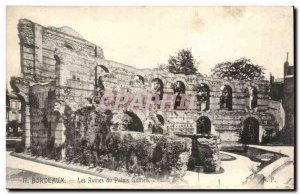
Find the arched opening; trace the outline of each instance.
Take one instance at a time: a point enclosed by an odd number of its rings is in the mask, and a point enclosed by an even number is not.
[[[153,152],[152,157],[152,162],[155,163],[160,162],[162,160],[163,156],[163,151],[160,145],[159,145],[157,146],[156,146]]]
[[[204,111],[209,110],[209,104],[210,90],[207,84],[203,83],[202,83],[198,86],[197,87],[197,93],[196,98],[197,96],[198,105],[200,109],[200,111]]]
[[[56,82],[59,82],[60,76],[61,78],[60,74],[60,70],[61,60],[58,55],[55,54],[54,56],[55,62],[55,76]],[[55,51],[57,50],[56,48]]]
[[[155,114],[148,117],[143,123],[145,132],[147,132],[153,134],[163,134],[164,132],[163,127],[165,123],[163,116],[159,114]]]
[[[54,55],[55,63],[55,65],[60,65],[61,62],[59,56],[58,55]]]
[[[256,118],[252,117],[250,117],[246,119],[243,124],[243,129],[241,135],[241,143],[246,144],[258,144],[259,142],[259,122]]]
[[[211,134],[211,122],[209,118],[205,116],[200,117],[196,122],[197,124],[197,134]]]
[[[143,124],[139,117],[134,113],[130,111],[124,111],[126,112],[119,113],[114,115],[111,119],[110,130],[113,131],[129,131],[144,132],[144,129]]]
[[[159,114],[156,115],[158,120],[161,124],[162,125],[166,124],[165,123],[163,116]]]
[[[151,90],[152,90],[154,94],[159,96],[160,100],[162,100],[163,96],[164,91],[163,93],[163,91],[164,85],[161,79],[157,78],[154,78],[151,82]],[[154,98],[153,99],[154,101]]]
[[[104,91],[104,87],[102,81],[102,76],[108,73],[109,73],[109,71],[105,66],[101,65],[97,65],[95,68],[95,89],[100,89],[100,91],[102,87]]]
[[[100,103],[100,100],[104,93],[105,89],[102,79],[103,75],[104,75],[110,72],[108,70],[105,66],[101,65],[97,65],[95,68],[95,91],[94,96],[93,98],[95,103],[98,104]]]
[[[220,109],[223,110],[227,110],[231,111],[232,109],[232,88],[228,85],[223,85],[220,89]]]
[[[143,77],[140,75],[135,75],[133,81],[134,79],[134,82],[140,85],[144,85],[145,80],[144,77]]]
[[[65,47],[71,50],[74,50],[73,45],[72,47],[69,43],[65,43]]]
[[[134,113],[129,111],[124,112],[129,115],[132,119],[132,123],[129,124],[129,130],[131,131],[144,132],[143,124],[139,117]]]
[[[173,86],[174,93],[175,97],[175,101],[174,108],[176,110],[180,109],[180,105],[181,103],[183,106],[184,107],[184,102],[183,104],[180,102],[183,101],[184,101],[183,95],[185,94],[185,89],[186,91],[185,84],[181,81],[176,81]]]
[[[256,87],[252,86],[249,86],[245,91],[245,97],[246,107],[249,109],[253,109],[257,107],[257,91]]]

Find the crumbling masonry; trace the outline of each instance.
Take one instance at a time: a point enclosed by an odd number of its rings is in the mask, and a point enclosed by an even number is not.
[[[125,114],[131,117],[136,124],[141,124],[138,131],[148,134],[158,134],[163,137],[181,135],[178,139],[187,140],[183,135],[190,135],[197,134],[201,141],[206,137],[208,143],[217,145],[221,139],[223,144],[230,144],[244,142],[257,144],[262,142],[264,136],[268,136],[277,131],[280,123],[278,115],[279,105],[272,103],[272,110],[269,106],[270,102],[268,93],[269,87],[268,81],[261,80],[243,81],[229,81],[216,78],[189,75],[173,74],[157,69],[140,69],[105,59],[102,48],[87,41],[76,32],[68,27],[57,28],[53,27],[45,27],[25,19],[21,19],[18,26],[21,52],[21,67],[22,77],[11,77],[11,86],[22,102],[24,137],[25,144],[27,148],[36,143],[46,142],[52,139],[56,145],[66,144],[66,131],[71,124],[66,124],[66,120],[74,119],[75,123],[74,129],[84,133],[88,127],[83,124],[80,110],[93,107],[107,91],[113,92],[122,89],[129,93],[156,93],[161,97],[165,94],[171,95],[178,93],[197,97],[199,101],[199,108],[198,112],[186,110],[159,110],[149,111],[127,110]],[[125,113],[117,111],[111,111],[114,117]],[[214,148],[215,160],[219,162],[218,151]],[[116,125],[111,118],[110,125]],[[153,127],[159,123],[159,128]],[[65,156],[66,149],[61,155]],[[123,127],[115,127],[117,132],[118,129]],[[188,146],[190,141],[185,141]],[[182,151],[186,152],[183,146]],[[89,110],[89,114],[94,112]]]

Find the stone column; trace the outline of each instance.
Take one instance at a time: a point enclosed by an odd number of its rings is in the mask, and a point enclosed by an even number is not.
[[[197,120],[196,118],[196,123],[195,121],[192,125],[194,130],[193,134],[197,134]]]
[[[265,129],[264,128],[262,125],[259,125],[259,143],[262,143],[262,140]]]
[[[64,136],[65,129],[66,129],[64,124],[63,121],[62,117],[60,117],[57,123],[57,125],[55,131],[55,143],[57,144],[61,144],[65,142],[65,134]]]
[[[66,130],[65,126],[63,122],[62,116],[60,116],[58,121],[57,124],[55,131],[55,144],[58,145],[64,144],[66,139],[65,134],[65,130]],[[65,147],[62,147],[61,156],[63,160],[65,157]]]
[[[65,135],[65,131],[66,129],[64,123],[64,113],[65,107],[63,103],[57,99],[54,105],[53,113],[52,115],[54,120],[50,122],[54,123],[53,125],[54,129],[55,145],[59,146],[64,144],[66,139]],[[61,152],[62,156],[62,159],[65,158],[65,149],[63,146]]]
[[[24,133],[23,133],[25,144],[25,148],[28,148],[31,144],[31,132],[30,115],[30,107],[29,103],[26,103],[24,107],[26,108],[23,111],[23,115],[25,115],[21,118],[23,118],[23,121],[22,121],[24,129],[23,128]]]

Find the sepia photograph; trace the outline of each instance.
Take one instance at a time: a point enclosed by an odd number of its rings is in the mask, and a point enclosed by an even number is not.
[[[295,37],[294,32],[295,8],[291,6],[136,6],[129,7],[106,6],[6,6],[6,139],[6,189],[84,189],[137,190],[279,190],[295,191],[296,187],[295,84]]]

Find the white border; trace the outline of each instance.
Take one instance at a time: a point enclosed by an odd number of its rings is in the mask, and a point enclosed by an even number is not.
[[[84,0],[21,0],[0,0],[0,36],[2,41],[0,43],[0,59],[1,63],[0,70],[0,82],[1,92],[0,99],[1,111],[0,115],[1,133],[1,161],[1,171],[0,175],[1,185],[1,194],[15,193],[17,192],[10,192],[5,189],[6,185],[5,160],[5,123],[5,101],[6,79],[6,10],[6,6],[32,5],[35,6],[83,6],[143,6],[141,5],[150,6],[207,6],[255,6],[289,6],[294,5],[296,9],[300,7],[300,0],[264,0],[266,1],[258,0],[214,0],[201,1],[191,0],[128,0],[106,0],[102,1]],[[101,191],[94,191],[94,193],[109,194],[114,192],[111,191],[105,192]],[[65,193],[62,191],[58,192],[56,191],[53,193],[60,194]],[[299,83],[297,86],[297,91],[299,91],[300,85]],[[254,192],[257,194],[261,194],[266,192]],[[298,50],[295,56],[299,56],[299,50]],[[296,26],[299,26],[299,18],[297,22]],[[297,68],[297,75],[299,75],[299,68]],[[297,120],[299,123],[299,113],[297,116]],[[131,192],[117,192],[120,193],[133,193]],[[87,193],[87,191],[81,191],[80,193]],[[43,192],[44,193],[52,193],[51,191]],[[155,193],[166,193],[164,192],[152,192]],[[299,141],[299,130],[297,140]],[[67,193],[78,193],[72,191]],[[208,192],[195,192],[197,193],[206,193]],[[26,193],[33,193],[31,191]],[[217,191],[212,194],[218,193]],[[141,193],[140,191],[135,193]],[[298,40],[296,44],[298,45]]]

